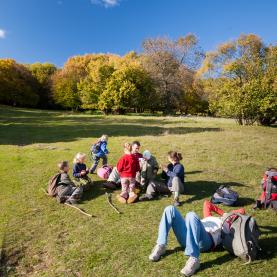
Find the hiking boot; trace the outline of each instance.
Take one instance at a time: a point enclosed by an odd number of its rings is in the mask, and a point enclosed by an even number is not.
[[[105,183],[104,182],[103,187],[108,189],[113,190],[117,189],[117,186],[115,182],[109,182],[109,181]]]
[[[153,249],[151,254],[149,256],[149,260],[153,262],[155,262],[159,260],[160,260],[161,256],[165,254],[166,250],[166,246],[164,245],[159,245],[157,244]]]
[[[149,201],[155,199],[153,198],[155,197],[150,194],[145,194],[139,197],[139,201]]]
[[[186,263],[185,267],[181,270],[181,274],[184,274],[186,276],[191,276],[195,273],[196,273],[197,269],[198,271],[200,267],[200,264],[199,259],[194,257],[190,256],[187,262]]]
[[[117,199],[120,203],[125,204],[127,203],[127,200],[119,194],[117,195]]]
[[[137,199],[138,197],[138,195],[134,193],[134,195],[133,193],[131,197],[130,195],[127,201],[128,204],[134,203]]]

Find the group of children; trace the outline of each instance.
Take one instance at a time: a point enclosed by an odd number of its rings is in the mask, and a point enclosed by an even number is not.
[[[174,151],[168,152],[168,159],[170,163],[166,166],[161,166],[163,182],[157,179],[157,174],[160,167],[155,157],[147,149],[141,155],[140,150],[141,144],[137,141],[130,143],[125,143],[123,149],[124,153],[110,173],[107,181],[104,185],[105,188],[112,189],[116,189],[121,187],[121,193],[116,196],[120,203],[126,203],[130,204],[139,201],[143,201],[155,199],[159,194],[173,194],[173,202],[174,206],[180,206],[179,195],[184,192],[184,176],[185,174],[184,167],[180,162],[182,159],[182,155]],[[68,203],[75,204],[81,199],[82,195],[93,183],[89,175],[94,173],[101,159],[103,167],[107,166],[108,160],[107,156],[109,152],[107,148],[108,140],[108,135],[102,135],[91,147],[92,158],[93,162],[92,166],[88,168],[85,163],[86,155],[83,153],[77,153],[73,162],[73,179],[71,180],[69,176],[69,162],[63,161],[58,164],[60,172],[60,177],[58,181],[57,192],[56,196],[59,202],[67,201]]]
[[[141,154],[139,141],[135,141],[131,143],[125,143],[123,147],[124,154],[118,161],[116,166],[109,171],[107,182],[102,185],[106,188],[114,190],[121,187],[121,193],[116,196],[120,203],[130,204],[139,201],[153,200],[161,194],[173,194],[173,205],[166,207],[160,221],[157,242],[148,259],[154,262],[159,260],[166,252],[166,247],[168,240],[168,232],[172,229],[179,243],[185,250],[185,255],[189,256],[185,266],[180,272],[186,276],[192,276],[200,267],[200,252],[213,250],[217,245],[222,244],[221,230],[225,228],[228,232],[231,226],[227,220],[228,224],[223,226],[224,219],[227,215],[220,208],[208,201],[204,202],[203,212],[204,218],[202,220],[193,212],[189,212],[184,218],[176,208],[180,203],[179,198],[180,194],[184,193],[184,182],[185,172],[184,167],[181,163],[182,157],[181,153],[173,151],[168,151],[168,158],[169,164],[165,166],[160,166],[154,156],[147,149]],[[82,195],[93,183],[89,175],[94,173],[101,159],[103,164],[102,169],[107,166],[108,160],[107,156],[109,152],[107,148],[108,140],[108,135],[103,135],[92,145],[91,149],[93,164],[89,169],[85,163],[86,155],[82,153],[77,153],[73,162],[73,179],[71,180],[69,176],[69,163],[66,161],[59,162],[58,166],[60,171],[54,193],[60,203],[76,204],[81,199]],[[263,180],[264,194],[273,187],[268,185],[268,176],[277,179],[277,170],[271,168],[266,174],[266,179]],[[245,210],[242,208],[232,212],[239,214],[245,214]],[[162,169],[162,181],[157,178],[157,174],[160,168]],[[216,217],[212,216],[212,212],[217,214],[221,217]]]

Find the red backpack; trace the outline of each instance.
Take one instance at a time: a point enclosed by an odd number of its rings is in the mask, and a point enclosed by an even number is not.
[[[50,196],[55,197],[57,194],[57,189],[59,181],[60,181],[61,173],[57,173],[53,176],[52,176],[48,183],[48,186],[47,191],[49,195]]]

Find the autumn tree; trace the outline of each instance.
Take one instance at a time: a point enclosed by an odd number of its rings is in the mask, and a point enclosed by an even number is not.
[[[30,71],[23,65],[19,64],[15,61],[11,59],[0,59],[0,103],[5,104],[16,106],[36,106],[39,100],[38,88],[38,84],[36,80],[32,75]]]
[[[81,103],[80,96],[78,92],[78,84],[81,80],[87,76],[87,67],[90,61],[94,59],[94,55],[86,55],[82,56],[75,56],[68,59],[63,68],[55,73],[52,78],[52,91],[54,102],[64,108],[74,109],[76,110],[81,107]]]

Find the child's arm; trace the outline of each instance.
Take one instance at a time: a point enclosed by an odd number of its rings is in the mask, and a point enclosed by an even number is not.
[[[180,165],[177,166],[176,165],[173,171],[168,170],[167,173],[166,171],[167,176],[172,177],[177,177],[183,174],[184,174],[184,170],[182,166]]]

